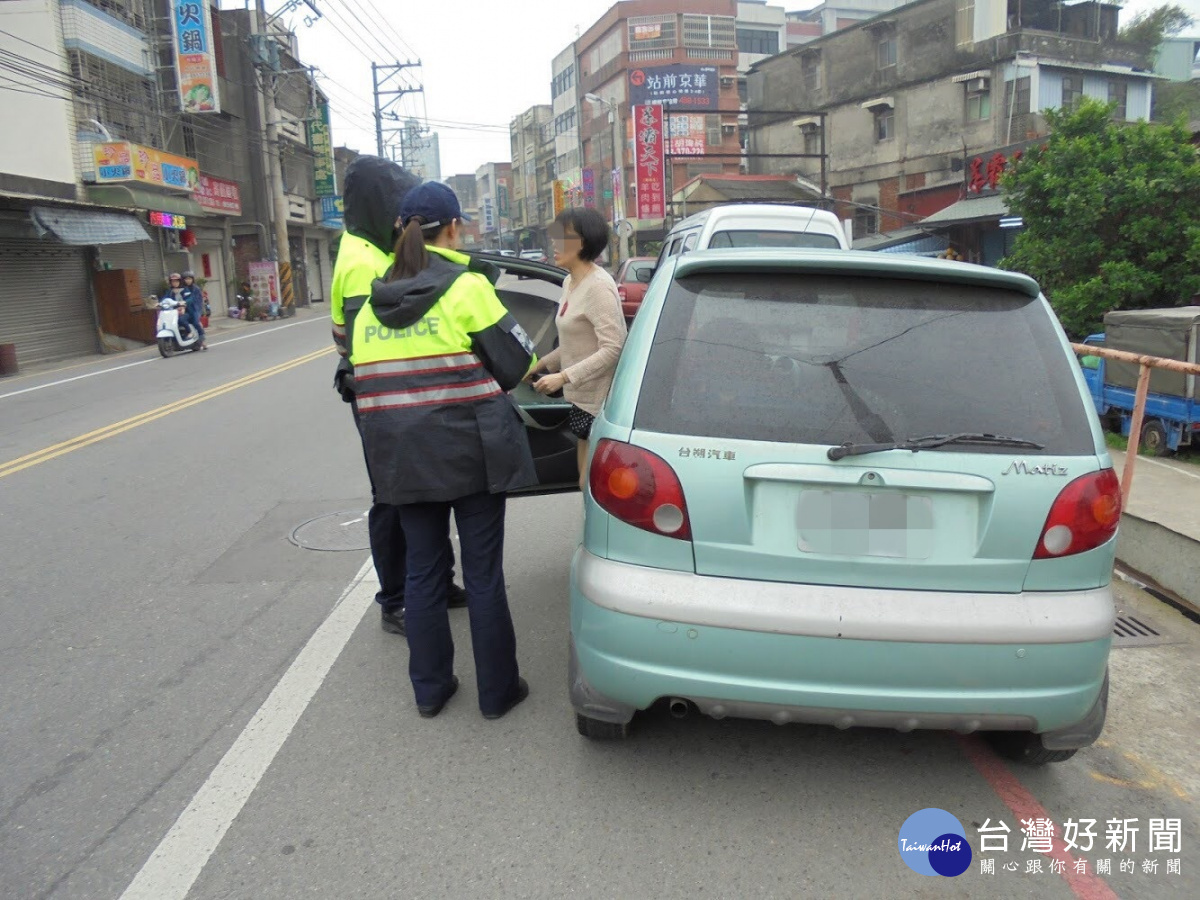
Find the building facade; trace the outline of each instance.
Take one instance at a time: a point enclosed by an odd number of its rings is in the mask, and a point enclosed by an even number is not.
[[[323,228],[320,193],[336,194],[330,145],[327,164],[312,147],[328,143],[328,123],[321,94],[301,70],[294,36],[282,30],[266,33],[256,16],[243,10],[219,12],[212,3],[176,4],[161,0],[8,0],[0,4],[0,103],[12,121],[37,122],[37,128],[0,131],[0,317],[0,344],[15,344],[19,363],[30,364],[122,346],[118,338],[153,340],[151,314],[140,308],[145,295],[161,291],[168,271],[192,269],[204,285],[215,316],[224,313],[251,261],[273,257],[270,154],[280,158],[288,216],[287,228],[296,304],[327,297],[329,228]],[[281,122],[276,143],[266,141],[263,94],[255,87],[260,76],[272,84]],[[204,61],[199,69],[177,65],[183,53]]]
[[[878,17],[848,26],[755,65],[750,76],[750,125],[748,140],[755,172],[794,175],[820,181],[822,173],[821,147],[825,148],[824,178],[841,217],[853,220],[855,238],[907,228],[969,196],[996,194],[998,176],[1011,156],[1046,133],[1044,110],[1069,106],[1084,95],[1115,103],[1118,120],[1149,119],[1154,76],[1114,42],[1118,7],[1087,2],[1067,7],[1044,0],[1028,0],[1011,10],[1007,0],[919,0]],[[963,255],[990,263],[1004,254],[998,236],[987,249],[977,242]],[[987,217],[999,220],[1003,208],[989,204]]]
[[[478,168],[475,175],[476,195],[478,206],[477,223],[482,250],[515,249],[514,227],[511,212],[512,164],[508,162],[485,163]]]
[[[512,219],[518,249],[544,249],[546,244],[546,226],[553,218],[552,191],[546,189],[553,181],[555,147],[553,131],[553,113],[550,104],[534,105],[512,120],[510,125],[512,187],[511,193]]]

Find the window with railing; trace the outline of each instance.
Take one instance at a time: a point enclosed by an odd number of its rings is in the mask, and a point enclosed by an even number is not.
[[[689,48],[705,48],[731,51],[737,49],[736,24],[736,17],[693,14],[683,14],[683,45]]]
[[[651,50],[670,50],[678,46],[678,25],[677,16],[673,14],[630,17],[627,21],[627,30],[628,48],[631,54]]]
[[[974,33],[975,0],[956,0],[955,28],[956,34],[956,46],[960,48],[969,47],[974,44],[973,31]]]
[[[879,217],[876,209],[860,206],[853,212],[853,233],[855,237],[877,234],[879,230]]]

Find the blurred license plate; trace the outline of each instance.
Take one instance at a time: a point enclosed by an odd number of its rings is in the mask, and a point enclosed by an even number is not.
[[[807,490],[801,493],[796,513],[798,548],[805,553],[836,556],[860,556],[905,559],[928,559],[934,552],[934,527],[932,501],[929,497],[893,492],[872,493],[855,491]]]

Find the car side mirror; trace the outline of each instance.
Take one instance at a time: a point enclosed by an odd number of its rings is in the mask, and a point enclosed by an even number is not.
[[[654,269],[642,268],[636,274],[636,279],[638,283],[649,284],[654,274],[655,270]]]

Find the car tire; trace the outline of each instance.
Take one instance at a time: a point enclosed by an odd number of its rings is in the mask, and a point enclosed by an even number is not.
[[[1055,750],[1047,749],[1043,744],[1040,735],[1030,732],[991,732],[986,735],[989,742],[998,755],[1004,758],[1030,766],[1038,766],[1069,760],[1077,753],[1077,749]]]
[[[576,727],[579,734],[593,740],[620,740],[628,737],[630,727],[629,723],[610,723],[576,713]]]
[[[1152,455],[1158,457],[1168,457],[1173,452],[1169,449],[1167,433],[1159,421],[1149,421],[1144,424],[1141,435],[1141,448]]]

